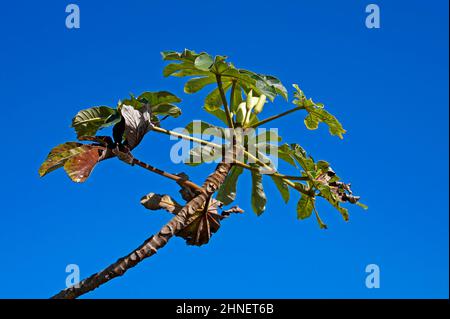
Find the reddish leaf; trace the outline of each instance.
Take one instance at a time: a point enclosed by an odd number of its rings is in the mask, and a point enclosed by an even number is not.
[[[105,149],[103,147],[87,145],[83,145],[79,148],[83,149],[83,151],[67,160],[64,165],[64,169],[73,182],[84,182],[88,178],[96,164],[98,163],[100,157],[101,151]]]
[[[78,148],[84,144],[73,142],[66,142],[68,143],[61,144],[53,148],[48,155],[46,159],[43,163],[39,169],[39,175],[42,177],[54,170],[63,166],[66,161],[71,157],[78,153]]]

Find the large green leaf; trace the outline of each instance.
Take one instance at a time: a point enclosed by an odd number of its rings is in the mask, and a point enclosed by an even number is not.
[[[272,76],[259,74],[251,71],[236,68],[234,65],[226,61],[226,56],[220,56],[213,57],[204,52],[198,53],[187,49],[180,53],[172,51],[168,51],[162,52],[163,59],[169,61],[176,61],[180,63],[171,63],[166,66],[163,72],[164,76],[174,75],[179,77],[190,76],[205,76],[206,78],[201,80],[197,79],[188,83],[184,90],[189,93],[198,91],[206,85],[212,83],[216,76],[220,77],[224,86],[229,85],[233,82],[237,83],[235,91],[237,95],[242,89],[246,92],[253,90],[258,95],[264,94],[272,101],[278,94],[287,99],[287,92],[285,88],[277,78]],[[212,106],[217,107],[216,103]]]
[[[264,191],[262,181],[262,174],[253,170],[251,172],[252,181],[251,198],[251,205],[254,212],[259,216],[265,211],[266,203],[267,199]],[[255,167],[257,166],[251,165]]]
[[[79,111],[73,119],[72,122],[72,126],[75,130],[77,134],[77,137],[88,136],[92,136],[96,135],[97,131],[102,128],[112,125],[120,121],[120,116],[116,109],[111,108],[106,106],[99,106]]]
[[[206,86],[211,84],[216,83],[216,79],[213,75],[206,77],[199,77],[193,78],[189,80],[185,83],[184,90],[184,92],[190,94],[195,93],[202,89]]]
[[[237,181],[239,177],[242,173],[243,172],[243,168],[236,165],[232,167],[230,172],[227,176],[224,182],[220,188],[219,188],[216,199],[220,201],[225,205],[228,205],[235,200],[236,196],[236,189]]]

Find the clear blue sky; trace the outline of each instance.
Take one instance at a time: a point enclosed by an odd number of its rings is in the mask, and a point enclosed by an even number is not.
[[[245,297],[264,298],[361,298],[448,297],[449,246],[448,150],[448,1],[373,1],[381,7],[381,30],[365,28],[365,7],[371,1],[126,1],[76,1],[81,10],[81,29],[72,31],[65,28],[65,6],[71,2],[47,1],[3,2],[0,11],[0,88],[2,104],[1,120],[3,133],[0,232],[0,297],[46,298],[65,287],[66,264],[79,264],[82,278],[104,268],[158,230],[171,217],[163,212],[149,212],[139,205],[139,198],[148,192],[175,193],[174,185],[137,167],[133,168],[113,160],[101,163],[86,184],[72,184],[61,169],[40,180],[37,171],[51,147],[76,137],[69,127],[72,116],[80,109],[98,105],[112,105],[132,92],[170,90],[183,97],[183,117],[165,122],[168,128],[183,126],[193,118],[201,118],[202,96],[185,96],[182,91],[184,80],[162,77],[161,51],[189,48],[214,54],[226,54],[237,66],[278,76],[285,84],[298,83],[308,95],[325,104],[341,121],[348,132],[343,140],[330,136],[324,127],[312,132],[304,128],[301,114],[296,114],[284,123],[276,122],[285,142],[300,142],[317,159],[328,159],[342,178],[352,182],[354,189],[371,208],[366,212],[354,206],[348,224],[325,202],[318,207],[329,228],[325,231],[319,229],[314,219],[298,221],[295,214],[296,196],[286,207],[272,185],[265,186],[269,199],[266,212],[258,218],[251,212],[248,194],[249,178],[241,178],[238,202],[248,212],[227,220],[208,245],[200,248],[186,246],[181,239],[174,239],[155,256],[86,297],[160,298]],[[199,184],[214,166],[191,169],[171,164],[169,156],[171,140],[150,133],[135,152],[136,157],[173,172],[186,171]],[[381,289],[365,288],[365,266],[373,262],[381,268]],[[275,113],[290,106],[278,99],[270,111]]]

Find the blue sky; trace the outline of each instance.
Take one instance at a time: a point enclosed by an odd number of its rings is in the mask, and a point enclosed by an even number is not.
[[[0,15],[0,76],[3,140],[0,230],[0,298],[46,298],[64,288],[67,264],[79,264],[82,278],[98,271],[128,252],[160,228],[170,217],[167,213],[146,211],[139,203],[140,197],[148,192],[177,193],[174,184],[137,168],[112,160],[100,164],[85,184],[73,184],[60,169],[40,180],[36,171],[52,146],[76,138],[69,123],[78,110],[97,105],[112,105],[132,92],[169,90],[183,97],[183,116],[166,122],[168,129],[183,126],[193,118],[214,121],[200,111],[204,95],[190,96],[183,94],[183,79],[163,78],[160,51],[190,49],[228,55],[237,66],[278,76],[287,86],[297,82],[308,95],[325,104],[341,121],[348,132],[343,141],[329,135],[325,127],[309,132],[303,125],[303,114],[297,113],[285,121],[273,122],[286,142],[299,142],[317,159],[327,159],[344,180],[351,181],[354,189],[371,208],[367,211],[352,206],[348,224],[326,202],[317,206],[330,229],[320,230],[314,219],[296,221],[296,196],[285,206],[273,185],[267,184],[268,203],[266,212],[259,218],[251,212],[248,193],[250,176],[240,179],[237,202],[247,213],[227,219],[206,247],[187,247],[181,239],[174,239],[156,255],[127,273],[86,296],[92,298],[433,298],[448,298],[449,237],[448,162],[448,1],[375,1],[381,8],[381,29],[365,28],[365,7],[370,1],[195,1],[76,1],[81,11],[81,29],[71,31],[65,27],[65,1],[3,3]],[[170,163],[169,151],[173,142],[164,136],[149,133],[135,152],[136,157],[173,172],[185,171],[199,184],[214,167],[192,168]],[[373,290],[365,287],[365,266],[374,263],[380,266],[382,287]],[[268,113],[276,114],[290,105],[278,98]]]

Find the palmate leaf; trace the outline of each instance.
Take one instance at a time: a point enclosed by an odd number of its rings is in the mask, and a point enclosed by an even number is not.
[[[103,153],[105,149],[103,146],[89,145],[73,142],[67,142],[52,149],[48,156],[39,169],[39,173],[41,177],[58,168],[63,167],[70,178],[75,182],[83,182],[87,179]]]
[[[252,89],[258,97],[264,93],[272,102],[276,96],[280,95],[287,99],[287,91],[280,81],[276,77],[258,74],[254,72],[242,69],[238,69],[232,64],[226,61],[227,56],[219,56],[213,57],[205,52],[197,53],[187,49],[180,53],[172,51],[168,51],[162,52],[163,59],[169,61],[177,61],[167,65],[163,72],[163,76],[176,76],[180,77],[195,76],[196,78],[189,80],[186,84],[184,89],[186,93],[193,93],[197,92],[206,86],[215,83],[218,75],[221,79],[223,88],[225,92],[229,90],[233,83],[235,83],[234,98],[238,97],[242,90],[247,93]],[[207,97],[205,101],[205,108],[210,111],[220,108],[222,104],[220,93],[216,88]],[[233,106],[237,108],[237,101],[233,101]]]
[[[347,132],[342,126],[340,122],[334,116],[324,109],[323,104],[313,102],[312,99],[307,99],[302,90],[301,91],[297,84],[293,85],[296,90],[294,94],[295,98],[296,99],[292,102],[297,105],[304,108],[308,113],[304,121],[305,124],[308,129],[313,130],[317,129],[321,122],[325,123],[329,128],[330,135],[337,136],[343,140],[343,135]]]
[[[297,213],[300,219],[303,219],[311,216],[311,212],[314,211],[318,222],[321,228],[327,227],[322,221],[317,211],[313,205],[317,196],[321,197],[328,201],[343,217],[346,222],[349,218],[348,209],[341,206],[342,203],[356,204],[367,210],[367,206],[363,204],[359,204],[359,197],[353,195],[350,184],[346,184],[340,181],[340,179],[331,168],[328,162],[321,160],[315,162],[313,158],[307,154],[305,150],[298,144],[293,144],[289,145],[285,144],[279,147],[279,153],[281,152],[287,162],[294,160],[298,163],[298,167],[301,175],[309,178],[306,184],[300,183],[295,183],[296,187],[302,190],[303,193],[297,208]]]
[[[75,129],[78,138],[84,136],[92,136],[96,135],[97,131],[103,128],[114,124],[120,121],[120,115],[117,110],[106,106],[100,106],[82,110],[77,113],[75,117],[73,118],[71,126]]]
[[[145,105],[148,105],[153,116],[159,115],[177,117],[181,115],[181,109],[173,104],[181,102],[181,99],[175,95],[169,92],[165,91],[158,91],[156,92],[145,92],[137,97],[132,96],[128,99],[121,101],[121,105],[128,105],[132,106],[136,109],[139,109]]]

